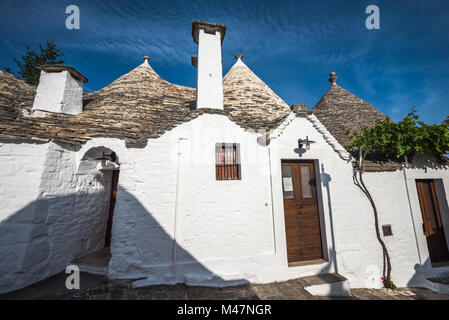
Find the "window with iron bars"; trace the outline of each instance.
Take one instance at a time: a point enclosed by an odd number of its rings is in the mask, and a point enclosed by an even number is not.
[[[233,143],[217,143],[215,148],[216,166],[216,180],[240,180],[241,178],[240,150],[239,144]]]

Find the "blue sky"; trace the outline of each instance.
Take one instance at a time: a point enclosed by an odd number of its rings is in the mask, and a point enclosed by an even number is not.
[[[245,63],[280,96],[289,104],[306,104],[311,109],[328,88],[328,73],[334,70],[339,78],[338,84],[369,102],[395,120],[401,120],[415,105],[423,121],[439,124],[448,114],[449,88],[449,1],[395,0],[344,0],[290,1],[286,0],[268,1],[258,0],[198,1],[120,1],[90,0],[51,1],[1,0],[0,8],[0,67],[9,66],[16,71],[12,58],[23,55],[26,44],[34,48],[52,37],[65,55],[66,64],[73,66],[89,78],[85,91],[98,90],[142,63],[142,55],[150,55],[152,67],[169,82],[195,87],[196,71],[190,62],[190,56],[196,54],[197,48],[191,37],[191,22],[196,19],[226,24],[228,28],[223,45],[224,74],[233,65],[235,53],[243,53]],[[79,5],[81,15],[81,30],[66,30],[65,25],[65,8],[71,4]],[[372,3],[380,8],[381,30],[367,30],[365,26],[365,8]]]

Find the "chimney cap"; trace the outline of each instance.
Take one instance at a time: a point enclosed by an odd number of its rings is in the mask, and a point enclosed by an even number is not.
[[[336,85],[336,80],[337,82],[338,77],[337,77],[335,72],[330,72],[329,75],[329,80],[328,80],[332,85]]]
[[[203,29],[205,33],[214,34],[218,31],[219,33],[220,31],[221,39],[221,43],[223,43],[224,38],[226,31],[226,25],[213,23],[198,20],[194,20],[192,24],[192,35],[194,42],[194,43],[198,44],[199,30]]]
[[[235,57],[238,61],[238,59],[242,60],[244,56],[243,54],[236,54]]]
[[[198,56],[194,55],[195,56],[191,56],[191,61],[192,65],[196,68],[198,67]]]
[[[143,57],[144,61],[148,61],[146,62],[150,61],[150,57],[146,55]]]
[[[65,71],[69,72],[69,73],[74,79],[87,83],[88,81],[89,80],[73,67],[71,66],[59,64],[55,64],[53,65],[46,65],[36,66],[37,69],[44,71],[48,73],[53,73]]]

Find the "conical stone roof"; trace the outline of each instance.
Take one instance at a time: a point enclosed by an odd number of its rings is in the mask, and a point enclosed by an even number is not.
[[[195,99],[195,89],[172,84],[159,77],[146,61],[144,63],[97,92],[84,94],[83,98],[84,110],[78,115],[72,115],[57,113],[46,113],[42,116],[37,117],[31,112],[36,88],[26,84],[12,75],[0,72],[0,138],[38,141],[45,142],[52,140],[56,142],[79,145],[94,137],[111,137],[124,139],[128,145],[144,145],[149,138],[154,138],[181,123],[190,120],[200,113],[191,113],[191,106]]]
[[[329,81],[333,84],[323,96],[313,109],[313,112],[320,121],[326,128],[337,140],[342,145],[354,155],[357,159],[359,153],[352,148],[348,136],[349,134],[362,132],[364,128],[370,128],[379,120],[383,120],[386,116],[370,104],[336,84],[337,77],[331,72]],[[383,153],[370,153],[366,159],[364,166],[365,171],[373,172],[384,171],[393,171],[401,169],[401,164],[398,160]]]
[[[149,57],[145,57],[144,63],[97,92],[84,94],[83,99],[83,112],[77,115],[72,115],[57,113],[46,113],[36,116],[32,109],[36,88],[28,85],[11,74],[0,72],[0,139],[46,142],[52,140],[56,142],[79,145],[94,137],[107,137],[124,139],[129,146],[138,146],[145,145],[148,139],[157,138],[165,132],[204,113],[223,114],[242,127],[256,131],[276,127],[290,111],[287,105],[240,61],[230,71],[224,79],[224,110],[208,109],[195,110],[196,89],[173,84],[162,79],[148,64]]]
[[[225,76],[223,81],[224,95],[224,110],[233,118],[238,119],[237,121],[240,125],[252,128],[258,128],[271,129],[277,127],[288,114],[291,108],[257,76],[245,65],[241,59],[242,55],[238,55],[237,61]]]
[[[315,106],[312,111],[316,116],[327,129],[337,140],[340,144],[347,148],[350,148],[350,142],[347,137],[348,134],[361,132],[365,128],[373,126],[376,121],[384,119],[386,116],[370,104],[353,94],[339,86],[334,81],[331,86]]]

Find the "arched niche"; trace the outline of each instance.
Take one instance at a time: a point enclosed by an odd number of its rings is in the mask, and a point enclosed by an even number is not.
[[[114,151],[109,148],[102,146],[98,146],[90,149],[84,154],[81,160],[79,165],[77,174],[86,174],[94,172],[92,171],[102,172],[112,170],[118,170],[120,167],[119,159],[117,155]]]
[[[106,273],[111,255],[109,249],[111,241],[111,235],[113,216],[120,164],[117,154],[109,148],[104,146],[97,146],[91,148],[83,154],[78,166],[76,177],[73,182],[76,186],[76,191],[74,202],[77,206],[74,210],[73,215],[78,224],[75,226],[81,230],[77,234],[77,239],[73,239],[77,247],[75,258],[72,262],[79,266],[81,270],[100,273]]]

